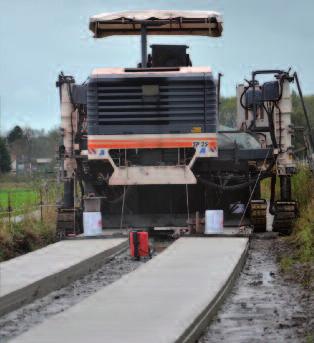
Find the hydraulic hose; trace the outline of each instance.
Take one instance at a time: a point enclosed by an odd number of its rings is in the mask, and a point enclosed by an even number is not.
[[[228,191],[235,191],[240,189],[245,188],[251,185],[251,184],[255,184],[257,180],[256,178],[252,179],[249,181],[241,183],[234,185],[225,185],[225,186],[217,184],[217,183],[207,180],[201,177],[198,177],[198,180],[204,184],[205,184],[210,187],[217,190]],[[268,174],[264,174],[264,175],[260,177],[260,180],[267,178],[271,175]]]

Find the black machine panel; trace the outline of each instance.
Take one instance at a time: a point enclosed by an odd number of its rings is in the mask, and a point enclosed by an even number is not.
[[[80,85],[73,84],[71,92],[73,103],[77,105],[86,105],[87,103],[87,86],[86,84]]]
[[[185,45],[151,45],[152,51],[152,67],[174,67],[187,66],[191,65],[191,60],[190,62],[189,56],[186,51],[188,47]]]
[[[134,75],[105,75],[92,78],[88,81],[87,102],[88,124],[88,134],[143,134],[166,133],[191,133],[196,126],[200,132],[216,132],[217,109],[216,90],[214,79],[210,73],[174,73],[170,76],[160,73],[145,75],[140,70]]]

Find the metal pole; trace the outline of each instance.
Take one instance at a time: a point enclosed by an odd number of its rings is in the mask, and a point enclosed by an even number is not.
[[[76,190],[77,184],[76,179],[76,175],[74,172],[74,179],[73,184],[74,182],[73,191],[73,212],[74,218],[73,216],[74,230],[74,234],[76,237],[76,196],[77,188]]]
[[[1,95],[0,97],[0,137],[2,132],[1,119]]]
[[[141,48],[142,64],[142,68],[146,68],[147,66],[147,29],[145,25],[143,24],[142,23],[141,30]]]
[[[220,96],[221,98],[221,79],[223,75],[222,73],[218,73],[218,77],[217,92],[217,104],[218,118],[219,120],[220,109],[221,101]]]
[[[298,75],[295,71],[294,75],[294,79],[295,77],[297,87],[299,94],[301,102],[301,103],[305,117],[308,129],[309,140],[310,140],[312,147],[313,150],[314,148],[314,141],[312,135],[312,129],[308,114],[308,112],[305,104],[301,87],[299,82]]]
[[[286,175],[282,175],[281,177],[280,175],[280,183],[281,201],[291,201],[291,180],[290,176]]]

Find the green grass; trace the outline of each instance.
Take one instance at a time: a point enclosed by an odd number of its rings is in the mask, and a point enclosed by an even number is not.
[[[292,190],[293,198],[297,200],[299,203],[301,209],[305,208],[311,201],[314,198],[313,189],[314,184],[313,175],[310,170],[306,167],[303,167],[299,168],[298,173],[292,177]]]
[[[39,206],[42,197],[43,204],[55,204],[61,193],[60,187],[57,184],[55,179],[45,179],[32,177],[0,176],[0,218],[4,216],[8,216],[7,209],[8,211],[9,201],[13,212],[12,215],[19,215],[19,214],[34,210],[34,208]]]
[[[302,209],[307,204],[311,198],[313,191],[311,187],[313,180],[313,175],[307,167],[300,167],[295,175],[291,177],[292,195],[293,199],[298,201]],[[272,179],[268,178],[261,181],[261,192],[262,198],[269,199],[270,195],[271,180]],[[275,192],[276,194],[276,199],[279,199],[280,193],[280,180],[277,175]]]
[[[9,203],[13,211],[20,211],[26,208],[31,208],[29,207],[36,206],[39,202],[39,193],[35,190],[29,189],[25,189],[0,189],[0,214],[7,211]]]
[[[314,257],[314,180],[313,173],[306,167],[300,167],[295,175],[291,178],[292,190],[292,196],[294,200],[298,201],[299,205],[300,216],[296,222],[291,236],[282,239],[286,245],[286,249],[280,254],[280,265],[283,271],[289,273],[294,274],[303,285],[310,287],[314,287],[314,277],[313,273]],[[262,197],[266,199],[270,199],[270,179],[264,179],[261,184]],[[276,184],[276,198],[279,199],[280,187],[280,181],[278,176]]]
[[[314,199],[312,198],[310,202],[302,208],[301,206],[301,212],[300,217],[297,221],[294,230],[293,236],[291,238],[293,244],[294,242],[296,249],[295,256],[300,263],[314,263]]]
[[[313,174],[306,168],[302,168],[298,174],[293,177],[292,182],[292,190],[295,197],[298,200],[300,209],[300,216],[296,223],[292,239],[295,244],[297,249],[296,254],[297,259],[302,263],[314,263],[314,191],[314,181]]]
[[[0,176],[0,262],[45,246],[55,241],[56,215],[56,208],[53,206],[43,207],[43,219],[34,216],[34,210],[39,209],[40,197],[41,192],[43,204],[51,205],[55,205],[57,199],[60,195],[61,190],[54,179],[47,180],[47,179],[24,177],[8,176]],[[14,220],[7,221],[8,214],[1,212],[6,212],[8,207],[9,197],[12,209],[13,207],[12,217],[23,213],[23,220],[17,224]]]
[[[265,179],[264,178],[261,182],[261,198],[266,199],[270,199],[270,191],[271,179],[269,178]]]
[[[311,334],[307,336],[306,339],[306,343],[313,343],[314,341],[314,334]]]
[[[53,206],[60,197],[61,193],[61,188],[54,179],[45,179],[39,178],[8,176],[0,176],[0,261],[4,261],[9,259],[43,247],[54,242],[55,242],[56,218],[56,208]],[[9,202],[9,197],[13,211],[11,217],[23,214],[23,220],[17,223],[13,220],[9,221],[6,217],[8,217],[7,209]],[[34,210],[39,209],[40,197],[40,192],[42,196],[43,205],[51,205],[47,207],[43,207],[43,219],[34,216]]]
[[[285,239],[288,248],[280,255],[280,264],[283,271],[288,272],[295,275],[299,282],[305,286],[310,288],[314,287],[314,277],[313,273],[314,257],[314,181],[313,174],[306,168],[301,168],[297,174],[292,179],[292,192],[294,198],[299,202],[300,216],[296,221],[292,235]]]

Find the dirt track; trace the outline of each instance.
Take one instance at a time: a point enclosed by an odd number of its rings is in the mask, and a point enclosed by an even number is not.
[[[279,271],[275,252],[277,239],[264,240],[260,239],[253,239],[246,264],[231,293],[218,313],[211,325],[198,343],[215,343],[219,342],[230,343],[259,343],[270,342],[283,343],[312,342],[310,337],[313,321],[313,299],[308,298],[309,294],[298,285],[284,280]]]

